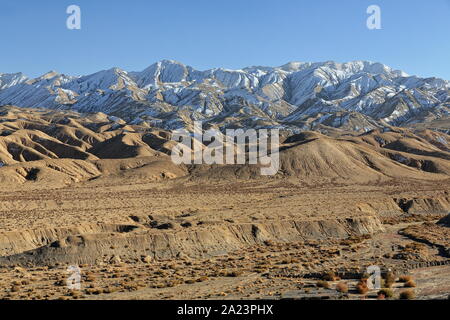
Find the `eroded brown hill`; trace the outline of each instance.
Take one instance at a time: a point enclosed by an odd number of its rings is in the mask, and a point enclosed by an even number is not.
[[[121,177],[157,180],[191,175],[192,179],[243,179],[259,177],[259,167],[252,165],[220,166],[189,166],[189,172],[185,166],[175,166],[170,159],[170,151],[175,142],[170,140],[170,133],[141,126],[127,124],[122,120],[102,114],[81,115],[73,112],[26,109],[11,107],[2,107],[0,111],[0,162],[3,166],[0,170],[1,185],[34,182],[53,183],[57,184],[84,181],[101,177]],[[448,147],[450,136],[444,133],[426,130],[414,132],[407,129],[394,128],[385,132],[377,130],[361,135],[334,132],[333,137],[314,132],[306,132],[295,135],[284,134],[280,150],[280,169],[275,178],[293,177],[307,184],[325,183],[348,184],[380,183],[396,179],[429,180],[447,180],[450,173],[450,153]]]

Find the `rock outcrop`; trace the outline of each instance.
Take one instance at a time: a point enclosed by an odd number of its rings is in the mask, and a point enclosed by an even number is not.
[[[181,254],[191,257],[203,257],[218,255],[248,246],[259,244],[264,244],[269,241],[280,242],[288,242],[308,240],[343,239],[353,236],[370,235],[384,230],[378,218],[370,216],[340,219],[268,222],[259,224],[212,225],[205,227],[196,227],[191,230],[184,229],[171,231],[151,228],[145,229],[140,226],[88,226],[78,229],[71,229],[31,231],[19,233],[6,233],[0,236],[0,246],[4,252],[17,252],[0,258],[0,265],[50,265],[58,263],[77,264],[86,263],[91,264],[108,261],[117,254],[123,259],[141,260],[143,256],[158,259],[178,258]]]

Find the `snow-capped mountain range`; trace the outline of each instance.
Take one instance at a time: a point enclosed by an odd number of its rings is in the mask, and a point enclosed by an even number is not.
[[[201,120],[217,127],[278,127],[293,130],[312,130],[325,126],[361,131],[393,125],[401,126],[448,117],[450,113],[450,82],[437,78],[423,78],[412,76],[379,63],[360,61],[346,63],[326,62],[314,63],[292,62],[279,67],[250,67],[238,70],[216,69],[201,71],[172,60],[162,60],[139,72],[128,72],[117,68],[101,71],[90,75],[78,77],[51,72],[34,79],[29,78],[22,74],[0,74],[0,105],[15,105],[20,107],[62,109],[83,112],[101,112],[124,120],[131,124],[140,124],[167,129],[172,129],[188,126],[194,120]]]

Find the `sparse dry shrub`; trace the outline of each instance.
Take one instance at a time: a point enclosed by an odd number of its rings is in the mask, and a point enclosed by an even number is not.
[[[341,282],[336,285],[336,290],[339,292],[343,293],[347,293],[348,291],[348,286],[345,282]]]
[[[127,283],[123,288],[126,290],[131,292],[132,291],[136,291],[138,290],[138,286],[135,284],[131,283]]]
[[[264,273],[268,271],[268,269],[261,266],[258,266],[254,268],[253,271],[253,272],[260,273]]]
[[[382,280],[382,283],[383,287],[387,288],[391,288],[395,282],[396,281],[396,277],[394,273],[389,271],[389,273],[388,271]]]
[[[117,291],[117,288],[113,287],[109,287],[111,286],[104,288],[103,292],[106,294],[108,294],[113,293]]]
[[[202,276],[196,280],[198,281],[196,282],[203,282],[208,280],[210,279],[206,276]]]
[[[174,285],[179,285],[183,283],[183,279],[175,279],[174,281],[173,279]]]
[[[404,285],[404,287],[412,288],[416,287],[416,283],[412,280],[408,280]]]
[[[392,289],[388,288],[384,288],[380,290],[379,290],[377,294],[378,294],[379,298],[381,296],[383,296],[388,299],[390,299],[394,297],[394,293]]]
[[[103,293],[103,289],[99,288],[87,288],[85,291],[86,294],[90,294],[97,295]]]
[[[345,239],[340,241],[340,245],[345,246],[349,246],[353,244],[354,243],[353,241],[348,239]]]
[[[336,274],[332,271],[330,271],[326,273],[322,278],[323,280],[328,281],[335,281],[336,277]]]
[[[11,292],[19,292],[20,291],[20,287],[17,285],[13,285],[11,288]]]
[[[394,283],[394,282],[389,281],[384,279],[382,279],[381,282],[382,287],[387,288],[392,288],[392,287]]]
[[[411,276],[407,275],[403,275],[399,277],[399,282],[401,282],[405,283],[411,280],[413,280]]]
[[[356,291],[360,294],[366,294],[369,290],[368,285],[367,287],[367,282],[363,280],[360,280],[356,286]]]
[[[152,287],[153,288],[162,289],[160,288],[165,288],[167,287],[167,283],[155,283],[157,284],[153,284]]]
[[[238,270],[234,270],[232,271],[227,273],[226,276],[229,277],[238,277],[242,275],[243,273],[242,271]]]
[[[413,289],[409,289],[405,290],[404,289],[401,293],[400,291],[399,299],[404,300],[411,300],[415,299],[415,293]]]
[[[330,284],[326,281],[324,280],[320,280],[316,282],[316,286],[320,288],[326,288],[326,289],[330,288]]]
[[[406,245],[404,249],[405,252],[415,252],[423,250],[426,246],[423,244],[414,242]]]
[[[396,278],[394,273],[392,272],[387,272],[385,276],[384,277],[384,281],[385,279],[386,283],[395,283]]]
[[[92,288],[86,288],[84,291],[85,293],[89,295],[93,294],[94,289]]]
[[[96,279],[95,275],[94,275],[90,273],[85,276],[85,281],[88,282],[94,282]]]
[[[78,290],[70,290],[68,294],[68,295],[73,297],[74,299],[78,299],[82,297],[82,293]]]

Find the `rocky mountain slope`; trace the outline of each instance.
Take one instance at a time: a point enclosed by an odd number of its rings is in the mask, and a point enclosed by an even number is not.
[[[295,132],[303,130],[323,130],[323,126],[363,132],[373,129],[394,126],[407,126],[419,123],[448,120],[450,110],[450,81],[434,78],[419,78],[391,68],[382,64],[363,61],[344,63],[327,62],[315,63],[294,62],[278,67],[250,67],[239,70],[215,69],[200,71],[175,61],[163,60],[140,72],[129,72],[116,68],[105,70],[86,76],[77,77],[51,72],[32,80],[21,74],[0,74],[0,105],[13,105],[24,107],[72,110],[82,112],[99,112],[118,117],[130,124],[137,124],[165,129],[171,129],[189,126],[193,120],[202,120],[212,126],[224,127],[280,127]]]

